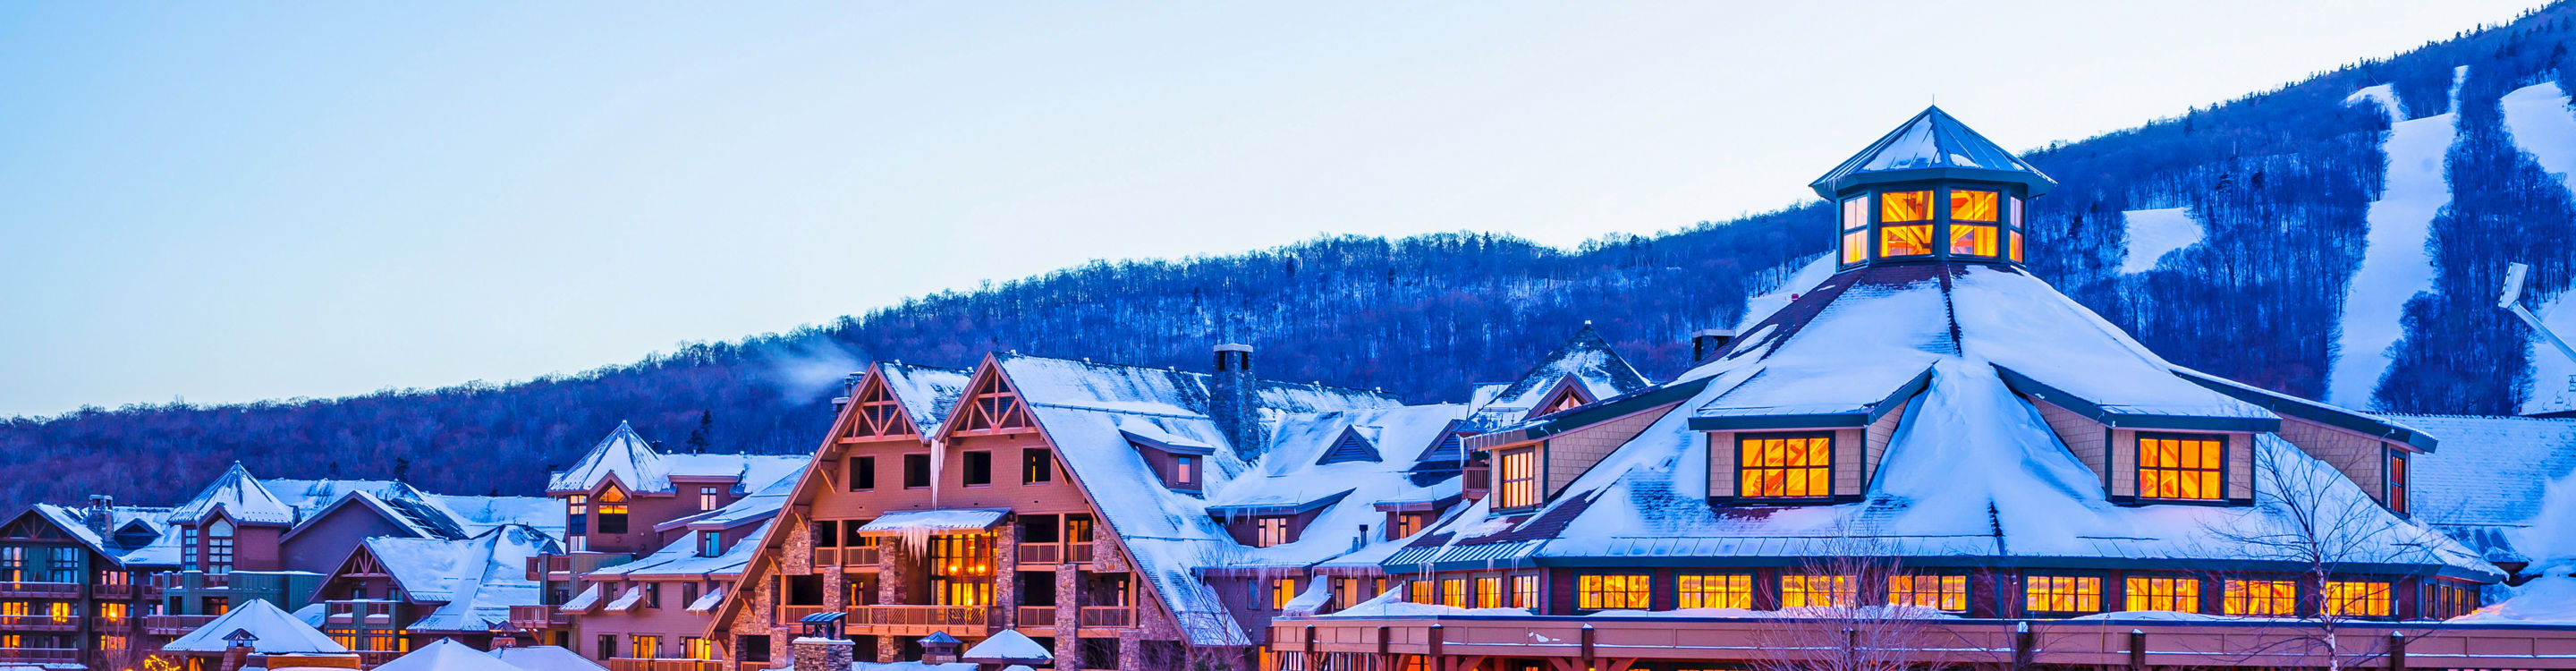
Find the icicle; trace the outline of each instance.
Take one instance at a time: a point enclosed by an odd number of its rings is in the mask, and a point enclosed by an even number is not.
[[[930,453],[931,459],[930,486],[931,504],[933,508],[939,507],[939,494],[942,489],[940,485],[943,481],[941,478],[944,467],[945,447],[944,440],[932,439]]]

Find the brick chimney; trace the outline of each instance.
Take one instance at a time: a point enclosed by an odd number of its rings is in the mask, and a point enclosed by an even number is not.
[[[83,525],[103,538],[112,533],[113,519],[112,513],[113,501],[110,495],[90,495],[83,516]]]
[[[1254,385],[1252,346],[1244,344],[1220,344],[1214,347],[1214,363],[1209,414],[1228,442],[1242,458],[1248,461],[1258,458],[1265,448],[1266,436],[1260,422]]]
[[[1730,329],[1703,329],[1692,334],[1691,341],[1693,350],[1691,364],[1696,365],[1710,361],[1735,339],[1735,332]]]

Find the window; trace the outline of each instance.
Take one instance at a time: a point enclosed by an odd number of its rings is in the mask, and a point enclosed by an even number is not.
[[[1846,264],[1858,263],[1867,259],[1868,251],[1868,238],[1867,229],[1870,222],[1866,196],[1843,201],[1839,230],[1841,234],[1841,263]]]
[[[1512,591],[1510,607],[1534,609],[1539,608],[1540,580],[1539,576],[1531,575],[1520,575],[1511,577]]]
[[[766,635],[752,635],[739,637],[743,661],[764,662],[770,661],[770,637]]]
[[[2102,578],[2092,576],[2061,576],[2035,575],[2025,579],[2026,610],[2036,613],[2092,613],[2101,611]]]
[[[2140,434],[2138,440],[2138,494],[2139,498],[2189,500],[2218,500],[2224,498],[2223,481],[2225,437],[2221,436],[2178,434]]]
[[[1739,476],[1741,483],[1738,496],[1750,498],[1808,498],[1829,496],[1832,472],[1832,437],[1830,433],[1755,433],[1739,435]]]
[[[25,582],[27,577],[27,564],[26,547],[0,547],[0,582]],[[193,528],[188,531],[193,536]]]
[[[1496,492],[1496,507],[1506,509],[1536,506],[1539,500],[1536,447],[1529,447],[1502,452],[1498,457],[1500,476],[1500,485]]]
[[[1348,608],[1376,595],[1364,593],[1365,583],[1362,578],[1354,577],[1343,577],[1336,580],[1332,606],[1336,609]]]
[[[603,634],[598,636],[596,644],[597,653],[596,658],[602,660],[609,659],[615,657],[615,635]]]
[[[964,470],[962,476],[962,484],[966,486],[989,486],[992,482],[992,455],[990,451],[977,450],[964,452]]]
[[[2432,619],[2447,619],[2465,615],[2479,607],[2476,588],[2472,585],[2444,580],[2426,581],[2422,608],[2424,617]]]
[[[1069,514],[1064,518],[1065,541],[1073,543],[1089,543],[1094,541],[1094,520],[1087,514]]]
[[[211,574],[227,574],[231,571],[234,560],[235,540],[234,526],[226,520],[219,519],[206,526],[205,571]]]
[[[1272,547],[1290,542],[1288,519],[1282,515],[1255,518],[1255,547]]]
[[[48,573],[47,581],[55,583],[80,583],[79,558],[80,548],[66,546],[49,549],[47,565]]]
[[[1587,574],[1577,578],[1577,608],[1585,610],[1613,610],[1626,609],[1643,610],[1650,607],[1649,575],[1644,574]]]
[[[1879,256],[1883,258],[1930,255],[1934,252],[1932,219],[1933,191],[1888,192],[1880,194],[1881,204],[1881,219]],[[1926,222],[1917,224],[1895,225],[1899,222]]]
[[[1849,606],[1856,602],[1856,584],[1850,575],[1813,575],[1793,574],[1781,576],[1780,602],[1781,608],[1808,607],[1836,607]]]
[[[873,490],[876,485],[876,477],[875,460],[873,456],[861,456],[850,458],[850,491],[864,491]]]
[[[2254,616],[2295,616],[2297,607],[2295,583],[2287,580],[2226,580],[2223,584],[2223,613],[2229,615]]]
[[[357,650],[362,649],[357,630],[344,628],[335,628],[325,630],[326,635],[336,643],[351,650]],[[607,655],[603,651],[603,658]]]
[[[47,618],[55,624],[66,624],[74,621],[73,603],[56,601],[47,604]]]
[[[1435,583],[1427,579],[1415,579],[1407,583],[1407,602],[1421,604],[1437,603],[1434,591]]]
[[[566,497],[567,531],[567,536],[581,536],[587,534],[588,520],[588,496],[576,494]]]
[[[1477,577],[1473,581],[1473,595],[1476,608],[1496,608],[1503,607],[1502,600],[1503,593],[1501,577]]]
[[[700,637],[684,637],[683,643],[685,659],[700,660],[714,660],[714,650],[710,641]]]
[[[930,544],[930,555],[932,587],[936,600],[935,605],[964,606],[987,606],[992,604],[993,570],[995,559],[995,538],[992,533],[944,535],[933,537]]]
[[[210,615],[221,615],[229,613],[229,597],[203,597],[202,602],[203,606],[201,614]]]
[[[355,649],[371,651],[396,651],[399,646],[390,630],[364,630],[363,646]]]
[[[131,615],[130,605],[125,603],[108,602],[99,604],[99,615],[110,623],[122,622]]]
[[[1284,610],[1287,606],[1297,595],[1296,580],[1289,578],[1273,579],[1270,589],[1270,601],[1272,610]]]
[[[1468,583],[1464,578],[1447,578],[1439,581],[1439,593],[1440,604],[1446,606],[1454,608],[1466,608],[1468,601],[1467,589]]]
[[[1387,540],[1394,540],[1408,537],[1421,530],[1426,516],[1420,514],[1400,513],[1392,516],[1392,520],[1387,529],[1388,533]]]
[[[630,657],[640,659],[661,659],[660,637],[656,636],[635,635],[630,637],[631,641]]]
[[[1967,611],[1967,577],[1960,575],[1890,575],[1888,601],[1890,605],[1913,606],[1955,613]]]
[[[1195,487],[1198,475],[1198,465],[1196,456],[1184,455],[1175,455],[1173,481],[1176,486],[1187,487]]]
[[[2327,614],[2348,617],[2387,617],[2392,613],[2390,583],[2379,582],[2329,581],[2324,584],[2324,606]]]
[[[643,587],[644,605],[645,609],[662,609],[660,597],[662,584],[658,583],[644,583]]]
[[[721,498],[719,487],[701,486],[698,490],[698,509],[702,511],[715,510],[721,506]]]
[[[699,596],[699,583],[691,582],[682,583],[681,600],[683,607],[694,606]]]
[[[1999,193],[1991,191],[1965,190],[1952,190],[1950,194],[1950,216],[1953,222],[1963,221],[1992,223],[1998,221],[1999,209]]]
[[[1751,574],[1708,574],[1686,573],[1677,576],[1678,607],[1686,609],[1699,608],[1730,608],[1751,609],[1752,579]]]
[[[931,486],[930,455],[924,453],[904,454],[904,487],[908,489],[923,489]]]
[[[1054,469],[1051,451],[1044,448],[1023,448],[1022,453],[1023,471],[1023,484],[1036,484],[1052,482]]]
[[[2388,511],[2393,511],[2393,514],[2406,514],[2406,454],[2399,454],[2392,449],[2388,454]]]
[[[612,486],[599,493],[598,501],[598,532],[604,534],[623,534],[628,532],[628,496],[622,489]]]
[[[2022,229],[2022,201],[2018,198],[2007,198],[2008,211],[2009,259],[2015,262],[2021,262],[2023,258],[2023,239],[2025,235]]]
[[[2200,580],[2192,578],[2150,577],[2131,576],[2125,580],[2125,611],[2165,611],[2191,613],[2200,612]]]

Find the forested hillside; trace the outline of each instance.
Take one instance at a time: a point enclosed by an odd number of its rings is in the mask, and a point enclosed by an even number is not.
[[[803,452],[819,439],[838,376],[876,358],[965,367],[994,349],[1193,369],[1207,364],[1209,345],[1226,340],[1255,343],[1264,377],[1387,389],[1417,401],[1464,399],[1469,382],[1509,378],[1588,320],[1652,376],[1676,373],[1692,329],[1734,325],[1750,293],[1766,292],[1830,243],[1828,212],[1813,206],[1560,250],[1504,236],[1465,233],[1400,240],[1342,237],[1232,256],[1093,264],[973,291],[933,295],[787,334],[692,346],[634,364],[526,382],[229,406],[137,406],[0,422],[0,507],[107,492],[126,502],[165,503],[184,496],[236,459],[262,476],[403,478],[434,492],[536,494],[544,476],[625,419],[669,450]],[[2031,206],[2032,269],[2180,364],[2303,396],[2324,397],[2339,364],[2370,396],[2337,401],[2408,412],[2515,413],[2533,399],[2533,359],[2526,329],[2492,304],[2505,262],[2534,264],[2528,302],[2544,307],[2566,292],[2576,257],[2576,215],[2555,144],[2535,147],[2534,122],[2509,120],[2500,100],[2555,95],[2557,115],[2576,120],[2563,101],[2576,66],[2568,51],[2576,7],[2563,3],[2509,24],[2118,133],[2029,152],[2025,158],[2063,183]],[[2446,191],[2411,224],[2390,197],[2393,125],[2445,115],[2457,139],[2433,145]],[[2367,331],[2345,299],[2365,263],[2421,272],[2364,272],[2422,281],[2362,297],[2390,303],[2392,344],[2383,351],[2338,352],[2338,333]],[[2370,243],[2400,224],[2421,228],[2423,245]],[[2354,94],[2383,84],[2395,106]]]

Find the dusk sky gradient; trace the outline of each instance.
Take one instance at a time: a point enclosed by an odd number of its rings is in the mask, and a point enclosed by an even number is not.
[[[1932,101],[2015,151],[2127,128],[2515,17],[2533,0],[2373,0],[2349,2],[1701,3],[0,3],[0,418],[142,402],[216,403],[520,379],[631,361],[677,344],[791,329],[923,295],[1105,259],[1225,254],[1343,233],[1395,236],[1461,230],[1507,233],[1562,247],[1615,232],[1649,233],[1798,203],[1806,182]]]

